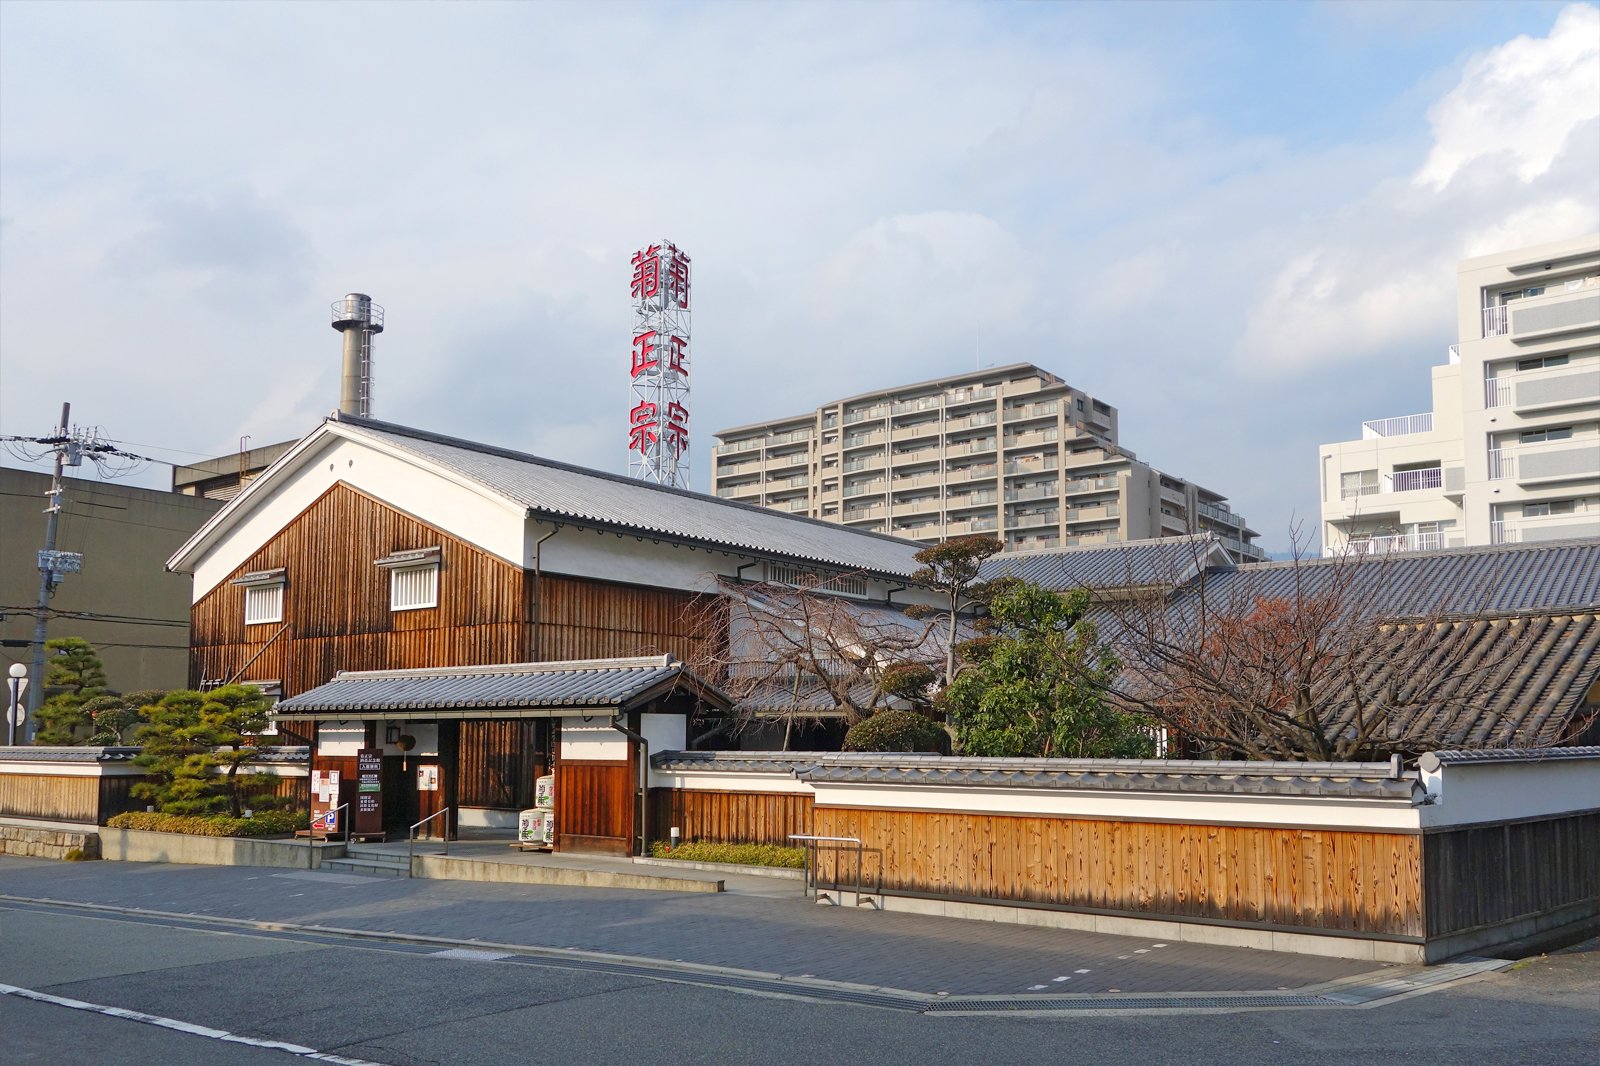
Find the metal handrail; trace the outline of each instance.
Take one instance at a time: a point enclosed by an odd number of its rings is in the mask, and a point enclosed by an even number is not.
[[[852,837],[790,834],[788,839],[807,842],[807,864],[805,872],[805,889],[808,897],[820,886],[815,881],[817,847],[821,843],[855,844],[857,856],[855,902],[856,906],[863,905],[863,862],[864,844],[860,838]],[[838,881],[836,866],[833,889],[838,892],[841,887]],[[881,869],[876,895],[882,895]]]
[[[449,813],[452,808],[445,806],[439,811],[410,826],[408,833],[408,875],[414,864],[414,848],[417,837],[417,830],[431,821]],[[447,823],[442,838],[444,846],[443,854],[448,857],[448,825]]]
[[[348,849],[350,839],[350,827],[348,821],[340,819],[340,812],[347,812],[350,804],[346,802],[333,809],[336,816],[336,823],[344,827],[344,843]],[[307,831],[308,849],[308,858],[307,869],[313,869],[314,848],[316,841],[316,826],[314,818]]]

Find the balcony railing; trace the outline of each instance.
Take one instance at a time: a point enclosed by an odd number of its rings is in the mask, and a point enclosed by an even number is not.
[[[952,390],[946,394],[946,404],[952,404],[966,403],[994,398],[997,391],[994,386],[985,388],[957,390]]]
[[[1441,468],[1435,467],[1404,471],[1397,471],[1384,475],[1384,492],[1402,492],[1439,489],[1443,487],[1443,472]]]
[[[1370,439],[1394,437],[1431,432],[1433,428],[1433,411],[1422,413],[1367,421],[1362,423],[1362,439]]]
[[[939,395],[894,403],[891,407],[891,413],[895,415],[938,409],[942,404],[943,398]]]
[[[763,443],[763,438],[753,437],[717,445],[714,450],[718,455],[759,449]]]
[[[843,440],[843,448],[848,449],[881,443],[885,440],[886,435],[881,431],[873,431],[865,433],[845,436]]]
[[[991,479],[997,474],[997,468],[995,464],[990,463],[986,464],[979,464],[963,467],[950,467],[947,472],[947,479],[951,482],[984,479]]]
[[[1360,555],[1378,555],[1402,551],[1434,550],[1443,547],[1443,535],[1438,532],[1418,532],[1402,534],[1354,538],[1325,552],[1325,555],[1351,554]]]
[[[1491,522],[1491,542],[1495,544],[1507,544],[1591,537],[1600,536],[1600,510],[1559,515],[1527,516],[1515,521],[1499,520]]]
[[[883,495],[887,488],[887,483],[882,480],[844,486],[843,497],[852,497],[860,495]]]
[[[948,496],[946,503],[947,510],[954,510],[969,507],[995,503],[999,498],[999,494],[993,490],[983,490],[985,491]]]
[[[889,414],[889,406],[885,404],[879,404],[866,408],[858,409],[846,413],[843,420],[846,425],[854,424],[859,422],[881,420]]]
[[[1242,528],[1245,523],[1243,518],[1227,509],[1204,501],[1198,501],[1197,508],[1200,514],[1220,523],[1235,527]]]
[[[1600,441],[1590,437],[1501,446],[1488,451],[1488,480],[1513,479],[1522,483],[1546,481],[1578,480],[1600,476]]]
[[[1011,502],[1055,498],[1059,497],[1059,484],[1055,482],[1019,489],[1008,490],[1005,495],[1006,501]]]
[[[1508,332],[1509,326],[1508,306],[1504,305],[1486,307],[1482,309],[1482,333],[1485,338],[1504,335]]]
[[[969,454],[977,454],[995,451],[995,441],[992,437],[979,440],[950,445],[947,450],[948,454],[954,455]]]
[[[1048,401],[1023,405],[1005,410],[1004,418],[1008,422],[1053,415],[1059,411],[1059,401]]]
[[[1484,380],[1485,392],[1484,404],[1486,408],[1494,408],[1511,405],[1514,392],[1513,385],[1514,379],[1508,376],[1504,377],[1488,378]]]
[[[813,429],[807,427],[769,436],[766,442],[768,447],[773,447],[800,441],[809,440],[814,434]]]

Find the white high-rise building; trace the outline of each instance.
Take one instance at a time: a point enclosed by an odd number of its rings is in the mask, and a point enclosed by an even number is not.
[[[1449,346],[1447,363],[1432,368],[1432,411],[1364,422],[1361,439],[1324,445],[1319,449],[1323,554],[1425,549],[1600,536],[1600,234],[1585,237],[1464,260],[1457,269],[1458,343]]]
[[[1116,409],[1034,365],[1022,362],[852,396],[799,415],[721,430],[712,467],[716,494],[722,497],[930,543],[954,536],[988,533],[1014,551],[1115,543],[1198,532],[1212,533],[1239,562],[1260,561],[1267,555],[1254,541],[1257,534],[1219,493],[1151,466],[1118,443]]]

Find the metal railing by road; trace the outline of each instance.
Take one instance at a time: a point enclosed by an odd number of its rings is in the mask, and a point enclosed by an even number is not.
[[[423,826],[436,819],[446,815],[450,812],[451,808],[447,806],[410,826],[408,832],[408,864],[407,871],[408,877],[414,876],[415,844],[417,840],[417,831]],[[443,854],[448,857],[449,835],[448,821],[441,836],[443,844]]]
[[[806,850],[805,893],[807,897],[814,897],[819,891],[817,853],[820,846],[827,844],[855,846],[856,858],[855,906],[873,905],[872,900],[864,898],[864,842],[856,837],[789,834],[790,841],[801,841]],[[842,894],[844,887],[839,876],[839,863],[835,861],[833,882],[829,887],[837,894]],[[874,895],[882,896],[882,871],[881,863]]]
[[[347,848],[350,840],[350,827],[347,818],[350,804],[346,802],[333,809],[336,824],[344,827],[344,842]],[[317,841],[315,820],[313,820],[307,831],[308,856],[307,863],[307,869],[314,868],[315,846]],[[324,840],[328,839],[324,834]]]

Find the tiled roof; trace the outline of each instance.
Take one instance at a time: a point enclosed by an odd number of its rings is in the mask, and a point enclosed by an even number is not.
[[[341,672],[332,681],[276,704],[274,717],[286,718],[343,713],[488,709],[595,708],[615,711],[624,709],[686,680],[720,705],[726,701],[687,674],[681,663],[669,656],[410,670]]]
[[[1423,770],[1431,772],[1442,766],[1540,762],[1582,760],[1600,760],[1600,746],[1577,747],[1492,749],[1474,750],[1453,750],[1424,753],[1418,761]]]
[[[684,540],[701,544],[898,577],[907,577],[919,567],[913,557],[920,544],[881,534],[858,531],[839,525],[561,463],[521,453],[387,423],[340,414],[336,424],[351,436],[375,440],[446,468],[543,517]]]
[[[1002,554],[989,558],[979,575],[983,581],[1009,575],[1059,592],[1085,586],[1094,589],[1135,588],[1179,585],[1209,566],[1227,563],[1228,556],[1213,536],[1202,534],[1134,541],[1117,544]]]
[[[1241,601],[1293,596],[1298,586],[1306,596],[1343,585],[1342,598],[1364,605],[1369,616],[1385,618],[1413,617],[1430,614],[1479,614],[1600,608],[1600,538],[1418,552],[1395,552],[1380,556],[1276,562],[1210,571],[1206,576],[1206,596],[1224,595]],[[1179,596],[1192,595],[1199,585],[1189,585]]]
[[[1526,613],[1391,623],[1373,622],[1378,635],[1362,645],[1370,655],[1362,681],[1360,709],[1352,688],[1317,694],[1326,707],[1326,732],[1334,736],[1360,719],[1372,723],[1375,715],[1392,714],[1383,735],[1399,739],[1397,746],[1413,751],[1419,738],[1431,746],[1539,746],[1600,740],[1600,728],[1584,715],[1586,693],[1600,678],[1600,614],[1593,611]],[[1126,641],[1115,618],[1102,614],[1097,619],[1102,634],[1127,666],[1115,684],[1126,693],[1144,684],[1139,641]],[[1419,654],[1414,627],[1425,624],[1439,627],[1443,632]]]
[[[1389,763],[1228,762],[1167,760],[999,759],[953,756],[850,753],[663,752],[652,757],[652,767],[662,771],[749,772],[788,772],[804,781],[818,783],[899,784],[945,787],[1079,789],[1157,792],[1217,793],[1235,795],[1300,795],[1412,801],[1422,794],[1415,773],[1395,775]]]
[[[136,746],[107,746],[103,747],[48,745],[31,745],[27,746],[0,746],[0,761],[17,762],[127,762],[139,754],[143,748]]]

